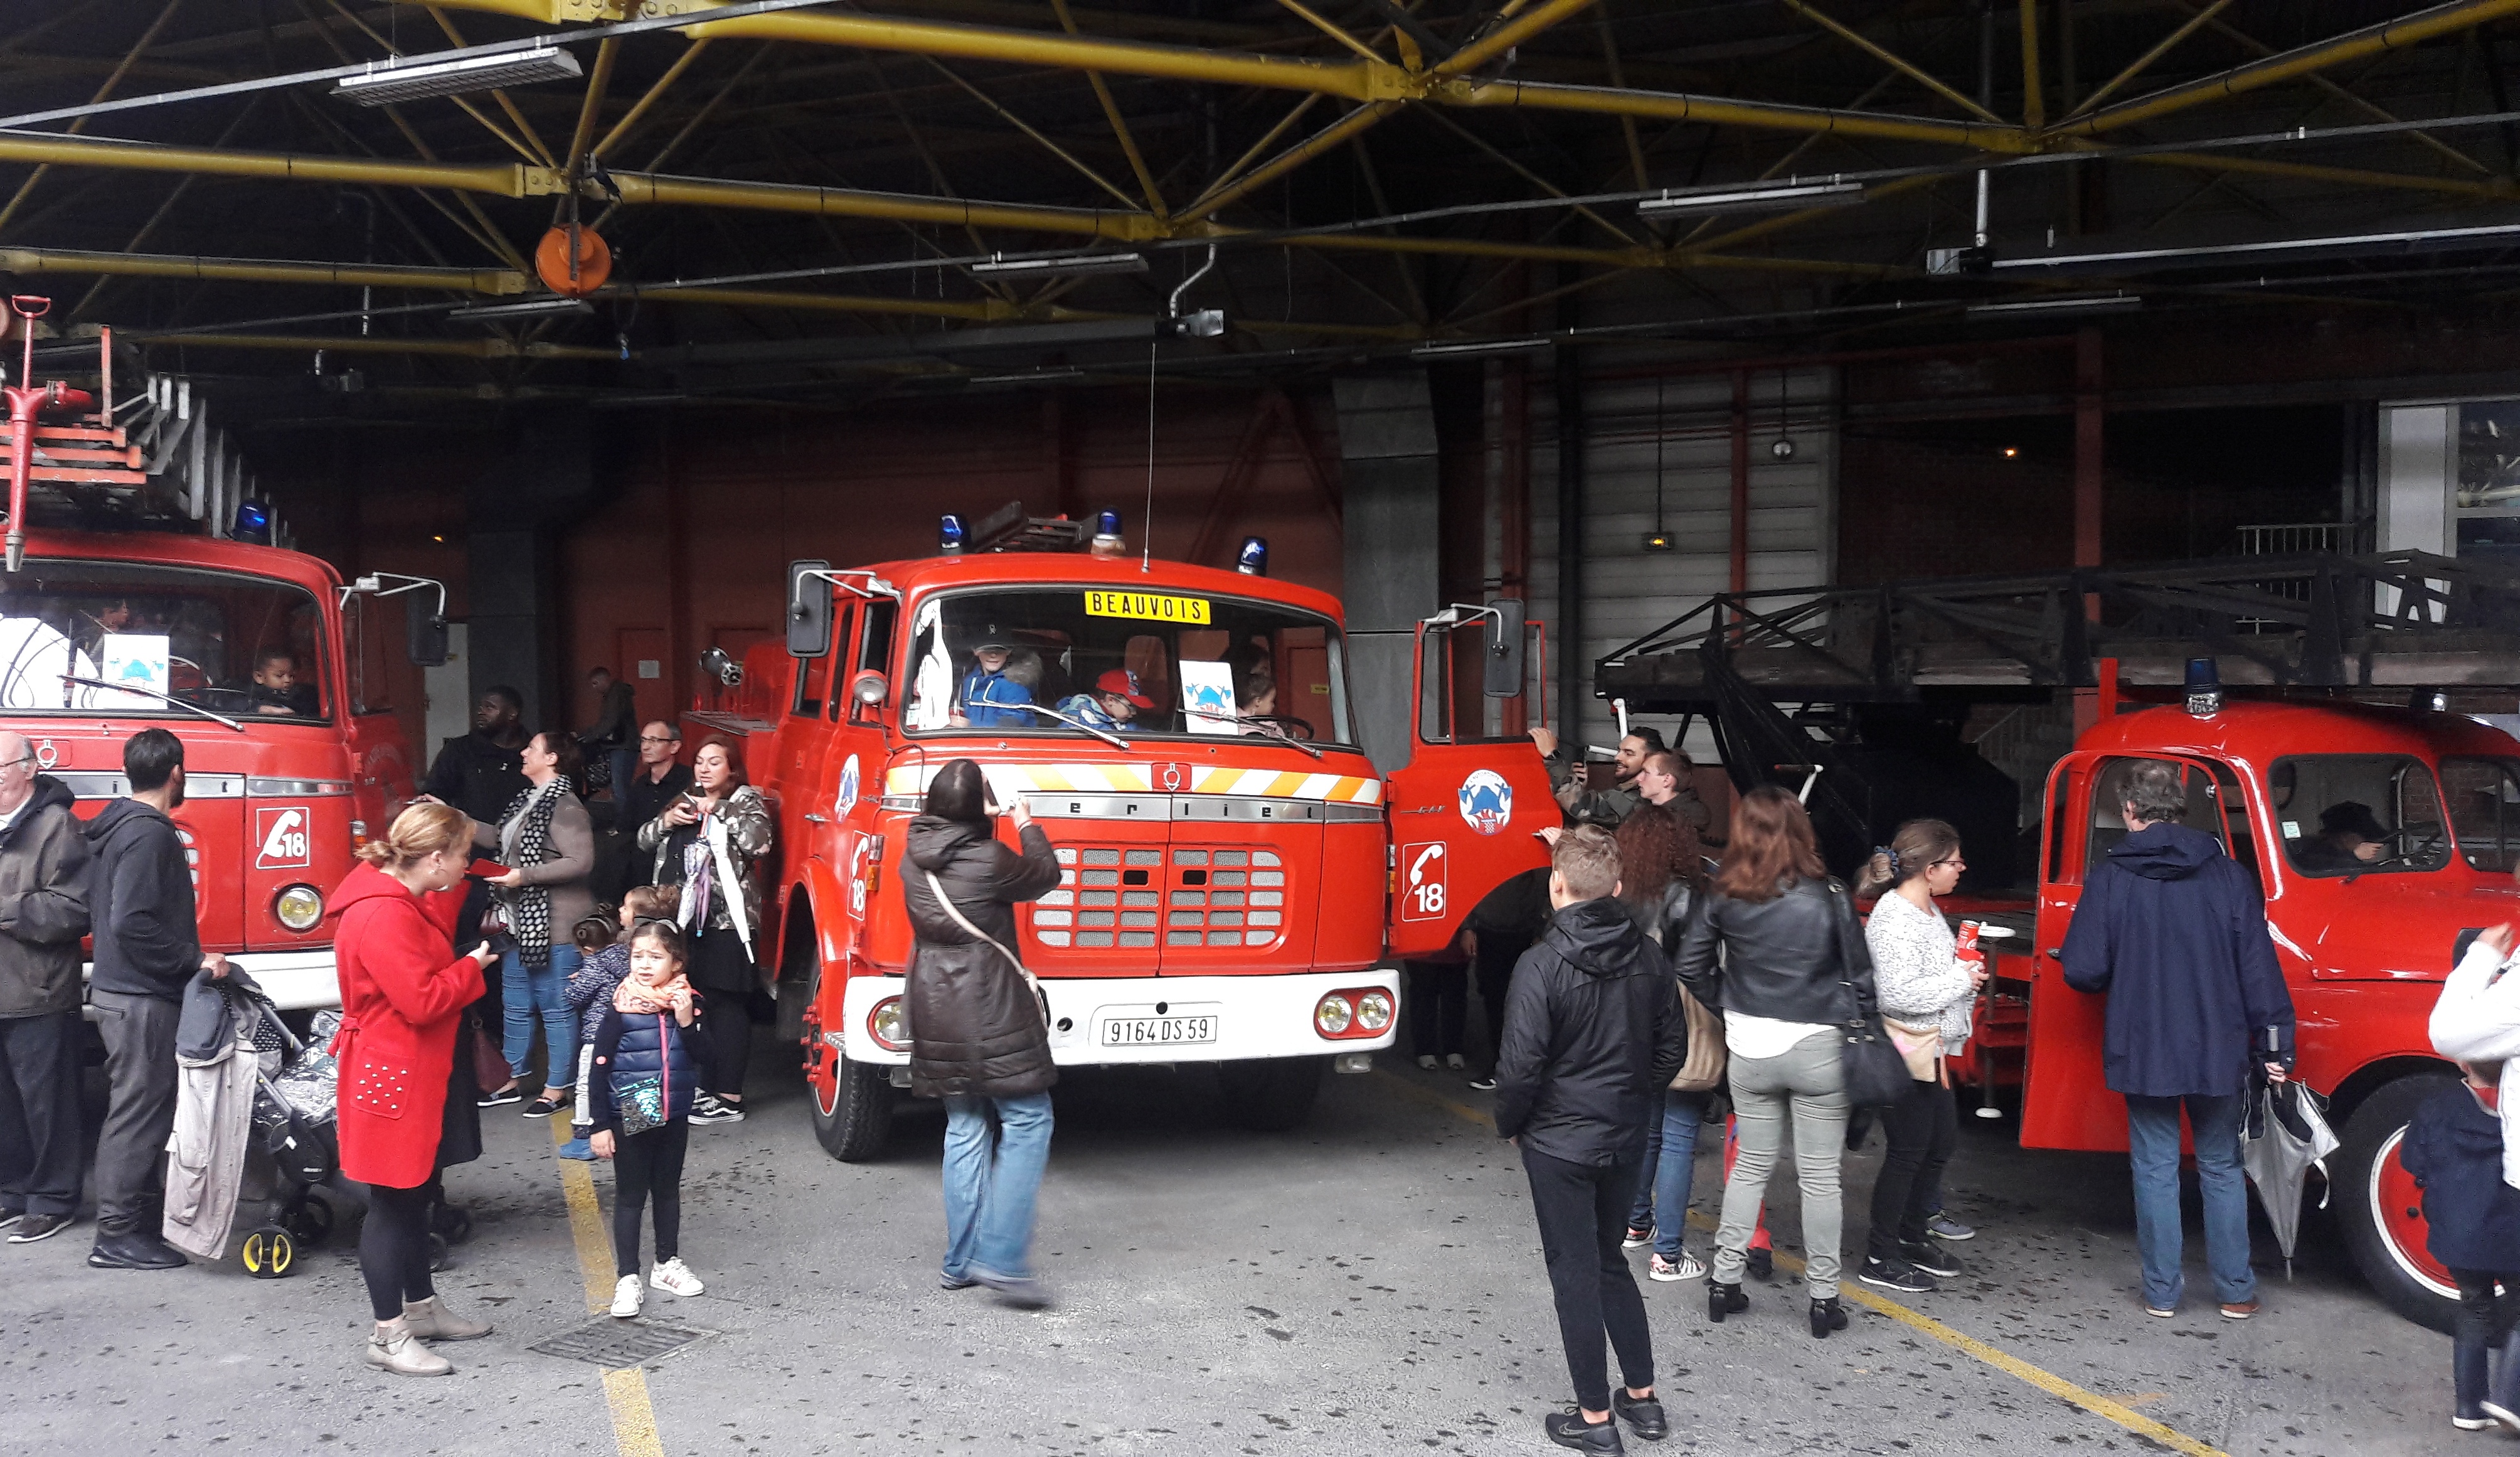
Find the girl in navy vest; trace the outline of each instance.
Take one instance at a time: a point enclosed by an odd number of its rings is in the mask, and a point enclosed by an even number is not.
[[[595,1156],[615,1161],[614,1234],[618,1279],[610,1313],[624,1319],[640,1314],[644,1294],[640,1278],[641,1208],[652,1199],[657,1259],[647,1283],[675,1296],[698,1296],[704,1287],[679,1258],[679,1188],[699,1070],[708,1065],[708,1035],[699,998],[684,976],[686,957],[681,934],[670,925],[652,922],[639,926],[629,940],[629,976],[616,987],[597,1033],[588,1089],[595,1131],[590,1140]]]

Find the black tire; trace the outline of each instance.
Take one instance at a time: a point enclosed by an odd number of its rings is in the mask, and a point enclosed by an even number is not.
[[[1324,1056],[1228,1062],[1220,1070],[1224,1116],[1236,1127],[1258,1132],[1287,1132],[1301,1126],[1308,1119],[1329,1059]]]
[[[834,1051],[835,1094],[832,1108],[825,1109],[823,1094],[808,1081],[809,1110],[817,1140],[828,1154],[843,1162],[866,1162],[879,1158],[887,1146],[895,1099],[888,1067],[859,1064]]]
[[[2458,1302],[2424,1284],[2402,1258],[2385,1228],[2373,1177],[2375,1162],[2396,1144],[2416,1108],[2431,1096],[2458,1085],[2452,1076],[2427,1072],[2405,1077],[2382,1086],[2362,1103],[2340,1133],[2342,1145],[2331,1161],[2335,1204],[2349,1251],[2366,1282],[2391,1308],[2411,1321],[2445,1333],[2450,1332]]]
[[[319,1194],[310,1192],[293,1201],[282,1215],[280,1222],[297,1247],[309,1250],[322,1248],[328,1241],[335,1227],[335,1212],[329,1201]]]

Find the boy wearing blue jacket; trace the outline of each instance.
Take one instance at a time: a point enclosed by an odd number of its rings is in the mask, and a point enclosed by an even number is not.
[[[2465,1083],[2436,1095],[2418,1108],[2400,1146],[2403,1165],[2422,1188],[2429,1252],[2450,1270],[2459,1289],[2460,1308],[2453,1330],[2454,1427],[2481,1431],[2498,1424],[2520,1434],[2520,1190],[2503,1180],[2504,1146],[2498,1105],[2501,1065],[2459,1063]]]
[[[647,1284],[678,1296],[698,1296],[704,1288],[679,1257],[679,1184],[688,1145],[689,1120],[701,1068],[708,1066],[708,1037],[698,997],[685,976],[686,954],[681,935],[671,925],[652,921],[636,927],[629,940],[629,974],[614,990],[599,1024],[588,1083],[594,1131],[589,1139],[595,1156],[615,1161],[614,1235],[618,1277],[610,1314],[623,1319],[638,1315],[645,1298],[640,1279],[640,1224],[642,1206],[653,1201],[657,1259]]]

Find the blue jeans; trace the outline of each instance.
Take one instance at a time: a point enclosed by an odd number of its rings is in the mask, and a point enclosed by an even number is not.
[[[1630,1228],[1655,1230],[1654,1250],[1668,1261],[1676,1262],[1682,1254],[1684,1230],[1693,1176],[1693,1158],[1698,1129],[1707,1109],[1708,1094],[1668,1090],[1658,1130],[1649,1133],[1635,1204],[1627,1222]]]
[[[2253,1299],[2257,1284],[2251,1268],[2246,1188],[2240,1158],[2240,1128],[2245,1103],[2240,1095],[2127,1098],[2132,1164],[2144,1300],[2156,1308],[2175,1308],[2183,1290],[2183,1235],[2180,1206],[2181,1112],[2183,1104],[2191,1128],[2202,1202],[2208,1259],[2218,1301],[2228,1303]]]
[[[1047,1092],[1014,1097],[950,1096],[944,1099],[948,1119],[944,1149],[943,1185],[948,1243],[941,1272],[948,1279],[1017,1280],[1030,1278],[1029,1254],[1036,1200],[1047,1161],[1053,1128],[1052,1099]]]
[[[608,750],[608,758],[610,775],[610,788],[616,803],[622,802],[636,771],[637,753],[635,747],[626,745]],[[636,827],[625,827],[625,833],[633,833]]]
[[[549,948],[550,963],[543,969],[529,969],[514,949],[502,957],[503,1049],[512,1077],[522,1078],[527,1071],[537,1019],[543,1027],[547,1048],[546,1086],[565,1087],[572,1083],[576,1058],[576,1019],[563,998],[564,981],[580,965],[580,953],[573,944],[555,943]]]

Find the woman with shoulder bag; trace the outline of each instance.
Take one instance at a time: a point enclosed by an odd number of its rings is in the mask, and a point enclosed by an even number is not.
[[[777,827],[761,793],[747,783],[740,753],[732,740],[716,735],[701,742],[693,758],[694,787],[638,830],[636,843],[652,858],[652,884],[679,891],[678,924],[690,939],[689,979],[719,1010],[698,1100],[689,1121],[696,1125],[742,1122],[743,1118],[745,1074],[751,1042],[748,1006],[760,983],[755,936],[762,914],[760,869],[773,850]]]
[[[989,788],[977,762],[958,757],[941,767],[909,830],[902,888],[916,938],[906,986],[913,1094],[944,1099],[948,1117],[943,1173],[948,1241],[939,1283],[949,1291],[983,1284],[1019,1309],[1045,1307],[1051,1298],[1028,1264],[1034,1210],[1054,1127],[1050,1088],[1057,1080],[1041,995],[1016,954],[1015,903],[1037,898],[1058,885],[1060,872],[1045,832],[1032,823],[1020,797],[1007,808],[1023,848],[1019,854],[996,840]]]
[[[1973,1003],[1987,971],[1959,960],[1954,933],[1933,901],[1954,889],[1964,867],[1958,832],[1946,821],[1922,819],[1902,824],[1889,845],[1877,849],[1857,884],[1858,895],[1879,895],[1866,927],[1883,1027],[1906,1061],[1912,1079],[1902,1100],[1879,1111],[1888,1148],[1872,1193],[1868,1253],[1859,1277],[1868,1284],[1915,1294],[1935,1291],[1934,1276],[1957,1276],[1959,1268],[1929,1235],[1933,1197],[1958,1139],[1956,1104],[1944,1059],[1962,1048],[1970,1034]]]
[[[1841,930],[1843,892],[1825,874],[1808,814],[1794,797],[1772,785],[1748,791],[1734,805],[1723,860],[1700,912],[1683,934],[1675,968],[1692,995],[1724,1013],[1730,1091],[1737,1117],[1738,1156],[1727,1182],[1709,1295],[1711,1321],[1748,1307],[1740,1283],[1761,1202],[1790,1119],[1801,1197],[1812,1334],[1821,1340],[1848,1323],[1839,1296],[1843,1143],[1850,1106],[1842,1055],[1850,984],[1860,1018],[1872,1016],[1871,975],[1859,933],[1850,947]]]
[[[580,958],[567,930],[593,910],[594,835],[591,817],[573,787],[583,767],[575,738],[548,731],[530,739],[518,757],[528,787],[512,800],[498,825],[475,825],[474,849],[495,854],[506,872],[489,880],[513,941],[501,960],[507,1083],[478,1100],[484,1109],[520,1101],[537,1022],[544,1032],[547,1062],[543,1091],[524,1110],[525,1117],[546,1118],[570,1104],[577,1063],[576,1021],[562,992]]]
[[[1636,1202],[1627,1222],[1626,1247],[1653,1244],[1647,1274],[1655,1282],[1678,1282],[1701,1277],[1705,1266],[1685,1249],[1683,1237],[1693,1175],[1696,1137],[1723,1065],[1720,1024],[1684,987],[1679,990],[1688,1028],[1688,1058],[1664,1096],[1659,1130],[1647,1143]],[[1642,802],[1614,832],[1623,868],[1620,902],[1650,940],[1672,952],[1701,900],[1708,873],[1701,843],[1693,826],[1663,806]]]

